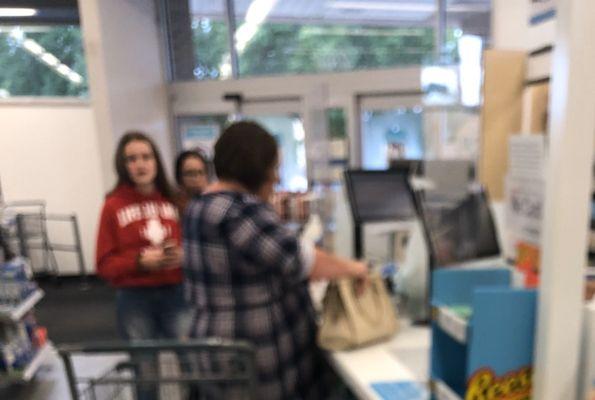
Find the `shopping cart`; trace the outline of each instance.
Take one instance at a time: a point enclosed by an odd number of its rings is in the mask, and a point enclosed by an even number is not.
[[[59,353],[63,360],[65,368],[72,400],[118,400],[151,399],[183,400],[222,399],[254,399],[256,378],[254,348],[247,342],[211,338],[184,342],[164,341],[129,342],[119,343],[104,343],[88,345],[68,345],[59,347]],[[86,376],[80,371],[76,371],[77,361],[85,356],[103,356],[112,361],[101,372]]]
[[[0,203],[0,227],[5,235],[9,246],[18,245],[18,255],[30,260],[36,274],[47,274],[55,276],[59,275],[59,267],[55,252],[62,252],[71,253],[76,256],[80,276],[86,278],[87,274],[83,252],[80,230],[76,214],[46,214],[46,202],[42,200],[25,200],[6,203]],[[65,237],[69,243],[65,244],[56,242],[50,239],[50,232],[59,233],[59,237]]]

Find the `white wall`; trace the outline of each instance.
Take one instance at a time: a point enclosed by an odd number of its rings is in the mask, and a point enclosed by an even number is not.
[[[114,182],[112,160],[115,147],[120,136],[127,130],[135,129],[147,132],[154,138],[161,151],[167,168],[171,169],[173,154],[173,139],[171,135],[164,64],[165,58],[162,53],[154,0],[80,0],[79,4],[89,79],[92,106],[95,113],[97,127],[99,134],[99,151],[101,155],[104,188],[109,188]]]
[[[76,213],[79,220],[85,259],[88,270],[93,270],[96,227],[99,212],[105,192],[101,184],[102,178],[94,117],[91,108],[86,104],[42,104],[38,102],[33,104],[13,103],[0,103],[0,177],[5,201],[40,199],[47,201],[48,213]],[[77,273],[78,264],[75,257],[67,255],[59,258],[60,271],[64,273]],[[52,240],[69,241],[72,236],[67,232],[60,230],[60,234],[52,236]]]
[[[492,19],[492,44],[495,49],[512,50],[524,50],[531,51],[549,45],[553,44],[555,36],[556,18],[534,25],[530,24],[531,5],[529,0],[493,0]]]
[[[526,50],[529,45],[529,29],[528,25],[529,21],[529,12],[530,4],[529,0],[492,0],[492,44],[494,49],[519,50]]]
[[[504,50],[522,50],[531,52],[554,44],[556,29],[556,18],[533,25],[530,22],[532,8],[529,0],[493,0],[492,25],[493,48]],[[527,63],[527,81],[538,80],[549,77],[551,73],[552,53],[546,52],[539,55],[529,57]]]

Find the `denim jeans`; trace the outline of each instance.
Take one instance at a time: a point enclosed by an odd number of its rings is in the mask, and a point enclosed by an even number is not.
[[[164,339],[183,340],[188,338],[191,321],[189,309],[186,304],[182,285],[168,285],[170,286],[130,288],[122,288],[117,291],[117,317],[118,327],[121,337],[129,341],[144,340],[155,340]],[[138,357],[132,361],[136,363],[139,369],[137,373],[140,378],[155,376],[158,369],[158,362],[154,357],[148,356],[146,357]],[[156,385],[150,384],[141,384],[136,387],[138,400],[152,400],[158,398],[158,389]]]

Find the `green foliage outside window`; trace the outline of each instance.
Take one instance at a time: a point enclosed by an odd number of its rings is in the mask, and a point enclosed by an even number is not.
[[[261,26],[256,34],[250,41],[244,51],[239,54],[240,76],[316,73],[323,72],[335,72],[422,64],[433,54],[434,44],[433,28],[397,28],[354,26],[279,24],[266,24]],[[223,21],[214,21],[207,18],[199,18],[192,23],[197,64],[194,75],[199,79],[219,79],[221,67],[229,59],[227,26]]]

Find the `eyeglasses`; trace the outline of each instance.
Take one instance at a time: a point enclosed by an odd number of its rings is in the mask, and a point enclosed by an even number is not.
[[[205,171],[203,170],[186,170],[181,172],[183,177],[192,178],[200,177],[205,176]]]

